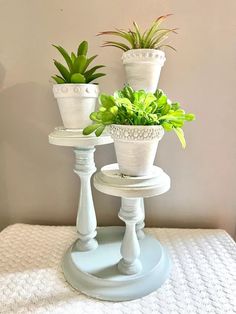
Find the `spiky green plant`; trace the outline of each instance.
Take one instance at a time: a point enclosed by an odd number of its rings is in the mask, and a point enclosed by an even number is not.
[[[56,83],[60,84],[71,83],[89,83],[96,79],[105,75],[104,73],[96,73],[97,70],[104,67],[104,65],[98,65],[91,68],[88,68],[90,64],[97,56],[97,54],[89,58],[87,57],[88,47],[88,41],[84,41],[80,43],[76,53],[72,51],[70,55],[63,47],[59,46],[53,45],[60,53],[63,57],[67,65],[65,66],[56,60],[54,60],[54,64],[60,73],[59,75],[52,76]]]
[[[90,118],[95,123],[84,128],[83,133],[84,135],[88,135],[95,131],[96,136],[100,136],[106,127],[111,124],[130,125],[161,125],[167,131],[174,131],[178,137],[184,149],[186,145],[183,129],[182,128],[186,120],[187,121],[191,121],[195,119],[194,114],[186,114],[184,110],[180,108],[180,104],[176,102],[172,103],[167,97],[162,90],[158,90],[154,93],[148,93],[143,90],[135,91],[127,85],[123,90],[116,91],[112,97],[112,95],[100,94],[99,99],[100,107],[98,111],[91,113]]]
[[[176,33],[176,28],[172,29],[167,29],[159,28],[164,20],[172,14],[168,14],[159,17],[152,23],[150,27],[143,32],[142,33],[137,23],[133,21],[133,30],[129,29],[128,31],[121,29],[115,29],[115,31],[107,31],[101,32],[97,34],[98,36],[103,35],[110,35],[119,37],[125,40],[127,42],[125,43],[117,41],[105,41],[102,46],[105,47],[110,46],[118,48],[124,51],[127,51],[133,49],[160,49],[164,47],[168,47],[175,50],[172,46],[163,43],[168,37],[169,33]]]

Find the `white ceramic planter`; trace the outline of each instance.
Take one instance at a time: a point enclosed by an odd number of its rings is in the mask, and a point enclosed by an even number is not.
[[[166,59],[164,51],[153,49],[134,49],[124,52],[122,58],[125,69],[126,77],[126,81],[134,90],[138,90],[143,89],[147,92],[151,92],[153,93],[156,91],[160,75],[161,69]]]
[[[53,90],[54,96],[57,100],[62,120],[65,128],[70,129],[82,129],[88,125],[92,123],[89,117],[90,113],[94,111],[99,92],[98,86],[94,84],[53,84]]]
[[[164,134],[164,130],[162,126],[145,126],[123,125],[116,125],[114,124],[110,126],[110,134],[114,141],[115,148],[117,159],[121,173],[126,175],[133,176],[145,176],[151,173],[159,141],[160,141]]]

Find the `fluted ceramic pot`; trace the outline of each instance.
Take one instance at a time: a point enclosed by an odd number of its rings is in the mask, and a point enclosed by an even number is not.
[[[119,165],[119,169],[122,174],[130,176],[146,176],[150,174],[152,170],[155,157],[159,141],[160,141],[164,134],[164,130],[162,126],[145,126],[123,125],[118,125],[114,124],[110,126],[110,134],[114,141],[115,149],[116,153],[117,161]]]
[[[90,113],[94,111],[99,92],[98,86],[94,84],[53,84],[53,92],[54,96],[57,100],[62,120],[65,128],[68,129],[82,129],[92,123],[89,117]]]
[[[153,94],[156,90],[158,85],[161,69],[166,59],[164,51],[153,49],[133,49],[127,51],[123,53],[122,60],[124,65],[126,77],[126,83],[130,85],[134,90],[138,90],[143,89],[147,92],[152,92]]]

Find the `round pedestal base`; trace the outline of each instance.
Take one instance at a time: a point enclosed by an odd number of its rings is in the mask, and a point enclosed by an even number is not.
[[[170,260],[166,251],[156,239],[151,236],[147,235],[139,241],[141,253],[139,259],[142,265],[139,273],[135,275],[124,275],[119,272],[118,263],[121,259],[120,248],[124,233],[124,227],[103,227],[98,229],[97,239],[99,246],[94,250],[86,252],[81,252],[76,249],[76,241],[68,250],[63,259],[62,267],[66,280],[75,288],[88,295],[99,299],[113,301],[122,301],[136,299],[144,296],[154,291],[160,287],[168,277],[170,270]]]

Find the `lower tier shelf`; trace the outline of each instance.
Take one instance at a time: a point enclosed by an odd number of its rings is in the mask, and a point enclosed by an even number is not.
[[[139,241],[141,254],[139,258],[142,265],[142,270],[137,275],[121,275],[118,269],[117,264],[121,258],[120,249],[121,244],[125,231],[124,227],[99,227],[97,236],[98,246],[95,250],[84,252],[79,251],[76,247],[76,241],[67,251],[62,262],[62,268],[66,279],[70,285],[89,296],[99,299],[113,301],[121,301],[137,299],[146,295],[154,291],[160,287],[169,276],[171,266],[171,262],[166,250],[156,239],[147,234],[143,239]]]

